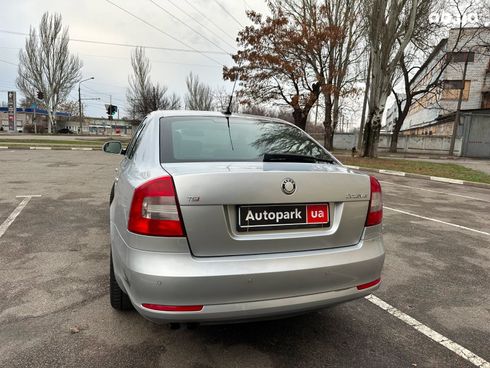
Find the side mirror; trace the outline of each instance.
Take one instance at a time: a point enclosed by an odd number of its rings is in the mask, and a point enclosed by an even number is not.
[[[105,142],[102,148],[103,151],[107,153],[119,154],[123,151],[123,147],[121,142],[119,141],[107,141],[109,142]]]

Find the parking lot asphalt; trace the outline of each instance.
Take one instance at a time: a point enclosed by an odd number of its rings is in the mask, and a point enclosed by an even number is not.
[[[114,170],[121,157],[100,152],[8,150],[0,153],[0,367],[7,367],[275,367],[476,367],[475,361],[456,354],[448,343],[439,343],[420,332],[426,328],[435,331],[486,361],[490,361],[490,190],[377,174],[383,186],[385,210],[384,223],[386,258],[382,287],[374,293],[376,297],[423,324],[418,330],[398,316],[364,299],[290,319],[256,323],[200,327],[193,329],[170,330],[168,326],[151,324],[134,312],[121,313],[110,308],[108,294],[109,246],[108,201]],[[12,221],[12,214],[22,201],[28,202]],[[12,222],[2,235],[1,227],[7,220]],[[16,197],[42,195],[38,197]]]

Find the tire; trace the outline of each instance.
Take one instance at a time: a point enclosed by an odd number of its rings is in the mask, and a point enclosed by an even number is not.
[[[120,288],[115,278],[113,264],[112,255],[111,253],[110,260],[110,303],[113,308],[117,310],[123,311],[132,310],[133,308],[130,299],[126,293]]]
[[[109,204],[111,205],[113,201],[114,197],[115,184],[113,184],[110,194],[110,200]]]

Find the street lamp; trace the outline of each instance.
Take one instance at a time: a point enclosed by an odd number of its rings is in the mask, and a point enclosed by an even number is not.
[[[80,130],[80,134],[82,134],[83,124],[82,108],[81,101],[81,92],[80,87],[81,83],[82,83],[89,80],[93,80],[94,78],[95,77],[90,77],[79,82],[78,85],[78,90],[79,108],[79,116]]]

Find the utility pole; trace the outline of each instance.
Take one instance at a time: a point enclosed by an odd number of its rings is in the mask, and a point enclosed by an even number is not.
[[[462,85],[459,94],[456,112],[454,121],[453,126],[451,138],[449,152],[449,156],[453,156],[454,152],[455,143],[457,132],[460,122],[460,113],[463,96],[464,92],[465,84],[465,80],[466,76],[469,57],[471,48],[466,54],[462,77]]]
[[[92,77],[88,78],[79,82],[78,85],[78,93],[79,111],[79,124],[80,134],[82,134],[83,124],[82,106],[81,91],[81,83],[82,83],[89,80],[93,80],[94,78],[95,77]]]
[[[112,120],[110,120],[110,135],[112,138],[112,133],[113,129],[112,124]],[[110,99],[110,104],[112,107],[112,95],[109,95]]]
[[[79,111],[79,125],[80,123],[79,130],[80,130],[79,134],[83,133],[82,132],[83,119],[82,114],[81,96],[80,84],[79,82],[78,89],[78,93]]]
[[[33,111],[34,109],[33,114],[33,120],[34,130],[34,134],[37,134],[37,127],[36,116],[36,112],[37,106],[35,105],[34,104]]]

